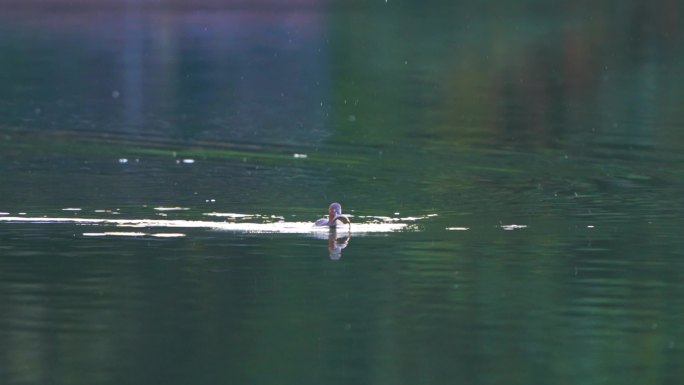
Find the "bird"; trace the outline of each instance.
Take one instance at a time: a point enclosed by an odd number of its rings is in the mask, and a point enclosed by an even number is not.
[[[327,226],[333,228],[337,226],[338,221],[349,225],[349,228],[351,228],[351,222],[350,218],[346,215],[342,214],[341,209],[341,205],[335,201],[334,203],[330,204],[328,211],[328,217],[321,218],[315,222],[314,226]]]

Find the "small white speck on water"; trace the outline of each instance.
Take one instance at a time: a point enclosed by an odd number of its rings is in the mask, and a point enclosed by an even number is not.
[[[309,156],[306,154],[300,153],[297,153],[293,154],[293,157],[297,159],[305,159]]]
[[[195,160],[193,159],[184,159],[181,161],[185,164],[191,164],[195,163]]]
[[[128,163],[128,159],[126,158],[119,158],[118,161],[121,165],[122,164]]]
[[[118,99],[120,96],[120,92],[117,90],[113,90],[111,94],[111,97],[114,99]]]
[[[592,225],[587,225],[587,228],[593,228],[596,226]]]
[[[394,215],[400,215],[400,212],[395,212]]]

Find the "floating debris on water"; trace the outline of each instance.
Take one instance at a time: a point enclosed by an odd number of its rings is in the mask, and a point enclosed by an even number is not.
[[[118,161],[121,165],[122,164],[128,163],[128,159],[126,158],[119,158]]]
[[[299,153],[295,153],[294,152],[293,157],[299,159],[304,159],[308,158],[308,155],[306,154]]]
[[[183,158],[182,163],[187,164],[191,164],[195,163],[195,160],[193,159],[184,159]]]

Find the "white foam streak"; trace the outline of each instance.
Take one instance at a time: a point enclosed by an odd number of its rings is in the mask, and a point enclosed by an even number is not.
[[[373,220],[385,222],[403,222],[408,221],[412,222],[426,219],[432,217],[437,216],[437,214],[427,214],[429,215],[413,217],[415,216],[399,217],[377,216],[358,216],[358,218],[368,219]]]
[[[510,231],[518,229],[522,229],[527,228],[527,225],[509,224],[511,225],[501,225],[501,228],[504,230]]]
[[[231,213],[227,213],[212,212],[208,213],[204,213],[203,215],[207,216],[220,217],[233,218],[235,219],[239,218],[241,219],[246,218],[254,218],[258,216],[257,214],[245,214]]]
[[[84,218],[42,217],[0,217],[0,222],[8,222],[39,223],[45,224],[52,223],[69,223],[81,225],[109,225],[130,228],[200,228],[251,233],[287,233],[292,234],[327,233],[331,230],[326,226],[315,226],[310,222],[290,222],[256,223],[244,223],[186,220],[142,219],[118,219]],[[349,231],[353,233],[380,233],[404,230],[411,230],[410,226],[404,223],[354,223],[349,230],[347,225],[337,226],[340,232]]]
[[[132,232],[88,232],[83,234],[83,236],[88,237],[98,237],[113,236],[136,237],[142,237],[147,236],[163,238],[168,238],[185,237],[186,235],[182,233],[154,233]]]
[[[189,208],[181,207],[155,207],[154,210],[161,211],[184,211],[189,210]]]
[[[103,232],[101,233],[83,233],[83,236],[91,237],[112,236],[116,236],[137,237],[142,237],[148,234],[140,232]]]

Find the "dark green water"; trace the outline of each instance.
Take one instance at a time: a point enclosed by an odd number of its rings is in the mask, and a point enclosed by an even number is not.
[[[306,2],[180,6],[104,3],[75,6],[67,1],[22,3],[5,0],[0,22],[0,217],[219,220],[203,215],[211,212],[274,215],[289,221],[314,221],[336,200],[355,216],[423,217],[411,231],[353,235],[339,259],[330,259],[326,236],[157,226],[121,229],[113,225],[0,220],[0,384],[681,384],[684,380],[684,246],[682,213],[684,208],[684,38],[680,3],[635,1],[601,5],[533,1],[443,5],[409,4],[394,0],[363,3]],[[138,231],[146,236],[87,236],[105,231]],[[183,238],[156,238],[150,233],[183,233]],[[182,207],[188,210],[158,211],[158,207]]]

